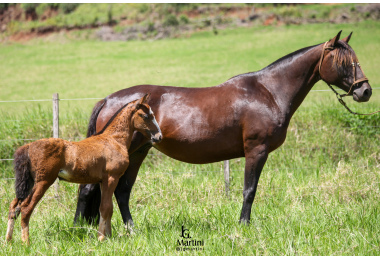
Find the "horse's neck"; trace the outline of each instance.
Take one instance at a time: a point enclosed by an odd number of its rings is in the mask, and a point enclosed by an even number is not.
[[[116,140],[119,143],[129,149],[131,142],[134,129],[132,123],[131,116],[132,118],[132,110],[125,108],[113,121],[106,129],[103,133],[103,135],[109,136]]]
[[[322,49],[320,45],[307,49],[304,53],[299,53],[280,62],[274,64],[260,71],[261,78],[260,81],[272,94],[284,116],[290,119],[294,113],[303,101],[315,83],[319,80],[318,67],[320,57]]]

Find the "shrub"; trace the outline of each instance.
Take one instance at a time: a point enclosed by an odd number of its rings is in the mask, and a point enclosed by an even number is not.
[[[50,6],[46,3],[41,3],[43,4],[39,4],[36,8],[36,12],[39,18],[49,7],[50,9]]]
[[[179,23],[175,15],[171,14],[170,14],[167,16],[166,17],[163,23],[164,26],[178,26],[179,24]]]
[[[0,3],[0,13],[1,13],[6,10],[8,9],[8,5],[10,4],[6,3]]]
[[[63,11],[66,14],[73,12],[80,4],[78,3],[63,3],[59,4],[59,9]]]
[[[179,17],[180,23],[184,24],[188,24],[189,22],[189,18],[185,15],[183,14]]]
[[[28,12],[36,10],[36,8],[37,8],[39,4],[37,3],[21,3],[21,5],[20,5],[22,9],[26,12]]]

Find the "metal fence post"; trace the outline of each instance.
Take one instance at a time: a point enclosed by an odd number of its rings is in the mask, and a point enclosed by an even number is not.
[[[230,179],[230,175],[229,160],[225,160],[224,163],[224,176],[225,184],[226,196],[229,197],[229,193]]]
[[[53,99],[53,137],[55,138],[59,138],[59,97],[58,93],[54,93],[53,96],[52,101]],[[55,195],[58,200],[59,188],[59,180],[57,179],[54,184],[55,191]]]

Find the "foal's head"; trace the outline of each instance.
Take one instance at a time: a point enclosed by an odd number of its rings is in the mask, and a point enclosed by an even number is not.
[[[146,94],[145,96],[140,99],[135,101],[134,107],[135,111],[132,117],[132,123],[135,129],[143,134],[146,138],[150,139],[154,143],[159,143],[162,139],[162,134],[153,112],[147,102],[149,98],[150,94]]]
[[[347,95],[352,95],[354,100],[358,102],[365,102],[369,100],[372,94],[372,90],[367,78],[366,78],[353,49],[348,44],[352,34],[339,41],[341,30],[336,36],[325,44],[321,60],[320,61],[319,69],[320,77],[326,82],[336,86],[347,92]]]

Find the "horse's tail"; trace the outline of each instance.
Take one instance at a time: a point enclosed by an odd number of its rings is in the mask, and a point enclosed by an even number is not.
[[[98,116],[100,112],[107,100],[107,96],[106,98],[98,102],[93,109],[88,126],[87,137],[89,137],[95,134],[96,132],[96,123]]]
[[[15,180],[16,178],[15,185],[16,197],[19,201],[23,201],[29,194],[34,185],[34,180],[31,174],[31,167],[30,158],[28,153],[29,147],[27,144],[17,149],[14,155],[14,160]]]

